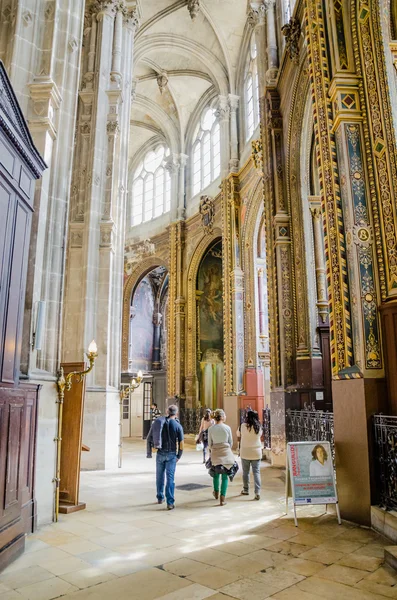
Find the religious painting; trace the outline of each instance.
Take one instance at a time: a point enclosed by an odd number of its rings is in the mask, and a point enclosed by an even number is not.
[[[223,295],[222,272],[222,243],[220,239],[208,249],[201,262],[198,273],[197,288],[197,295],[199,315],[198,324],[198,346],[199,350],[198,357],[198,375],[200,382],[200,404],[213,408],[222,406],[223,400]]]
[[[129,357],[129,370],[134,372],[139,370],[150,371],[152,367],[153,344],[154,326],[153,322],[154,304],[154,299],[152,287],[147,277],[144,277],[136,288],[131,305],[130,322]]]

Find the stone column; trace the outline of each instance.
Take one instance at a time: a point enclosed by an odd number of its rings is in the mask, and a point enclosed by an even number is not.
[[[177,164],[179,168],[178,175],[178,198],[177,219],[185,219],[186,213],[185,190],[186,192],[186,167],[188,158],[188,155],[180,153],[177,158]]]
[[[239,96],[229,94],[230,118],[230,151],[229,172],[238,172],[239,168],[238,138],[237,119],[237,111],[239,103]]]
[[[323,229],[321,205],[321,199],[316,197],[310,197],[309,200],[310,209],[312,217],[313,231],[315,267],[317,294],[317,304],[318,314],[323,324],[328,323],[328,304],[326,278],[326,272],[323,237]]]
[[[276,0],[264,0],[266,11],[267,35],[267,43],[268,69],[266,75],[266,80],[269,85],[274,85],[278,72],[279,63],[278,60],[278,53],[276,33],[277,28],[276,23],[276,15],[275,10],[276,4]]]
[[[117,462],[118,391],[120,378],[121,308],[123,294],[124,224],[129,142],[131,81],[134,36],[137,25],[137,13],[133,3],[108,1],[93,4],[87,8],[87,20],[91,23],[87,61],[83,56],[83,64],[87,70],[82,79],[79,120],[76,143],[76,158],[73,177],[64,327],[65,342],[63,360],[67,362],[80,357],[91,339],[95,338],[98,346],[98,357],[94,370],[87,379],[87,386],[84,427],[85,441],[92,451],[82,458],[83,469],[112,468]]]
[[[40,412],[38,424],[36,493],[39,525],[50,522],[53,514],[53,488],[56,424],[56,378],[60,360],[62,307],[62,298],[64,281],[65,245],[71,174],[74,148],[73,141],[76,118],[76,99],[79,83],[84,6],[76,0],[47,1],[34,10],[27,5],[22,8],[21,2],[2,6],[0,32],[0,52],[28,124],[34,143],[48,166],[41,180],[36,183],[29,254],[24,316],[21,363],[21,378],[42,386],[40,393]],[[38,301],[45,302],[41,349],[33,345],[37,322]],[[42,26],[36,27],[38,20]]]
[[[218,107],[216,113],[219,120],[220,127],[221,147],[221,175],[222,179],[228,176],[229,170],[230,148],[229,121],[230,123],[230,106],[227,97],[220,95],[218,98]]]
[[[170,225],[170,252],[169,307],[168,352],[168,391],[169,395],[179,395],[184,403],[185,400],[185,386],[184,382],[185,368],[185,299],[183,293],[183,258],[184,236],[184,221],[178,221]]]
[[[373,465],[370,455],[370,437],[368,425],[372,413],[384,410],[385,389],[383,376],[383,359],[380,345],[377,289],[374,280],[376,255],[369,215],[371,210],[368,200],[372,194],[373,165],[364,141],[365,111],[360,96],[361,83],[355,73],[355,67],[342,39],[338,44],[333,81],[329,82],[329,62],[325,32],[329,26],[320,4],[314,0],[307,0],[307,38],[310,74],[314,104],[314,122],[320,175],[329,304],[333,399],[335,430],[335,444],[338,449],[336,465],[341,513],[343,517],[370,526],[371,490]],[[346,29],[343,23],[344,13],[338,9],[338,28]],[[360,498],[353,492],[359,486]]]
[[[248,22],[254,30],[253,34],[255,38],[257,53],[258,82],[259,84],[259,99],[264,96],[266,84],[266,76],[268,60],[266,46],[266,8],[263,0],[256,2],[250,2],[247,16]]]
[[[160,352],[161,346],[160,347],[161,341],[161,333],[162,315],[157,311],[159,307],[156,307],[154,316],[153,317],[154,332],[153,339],[152,367],[153,370],[161,370]]]

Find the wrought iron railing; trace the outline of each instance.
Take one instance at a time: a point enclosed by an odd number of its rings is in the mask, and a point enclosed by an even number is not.
[[[270,448],[271,450],[271,415],[269,406],[265,406],[267,407],[263,409],[262,414],[262,421],[264,440],[264,448],[269,450]]]
[[[286,432],[287,442],[308,441],[326,441],[330,442],[333,459],[335,462],[334,429],[334,417],[333,413],[314,409],[314,405],[310,406],[305,405],[305,409],[287,409],[286,414]]]
[[[267,405],[262,411],[262,424],[264,439],[264,449],[271,449],[271,426],[270,409]],[[247,410],[252,409],[248,405],[245,409],[240,409],[240,425],[244,422]]]
[[[204,407],[199,407],[195,408],[181,408],[179,412],[179,420],[184,430],[184,434],[198,434],[200,427],[201,420],[204,415],[205,409]]]
[[[377,489],[379,494],[379,501],[380,505],[388,509],[392,509],[397,510],[397,417],[393,416],[387,416],[379,414],[373,416],[374,428],[374,455],[376,467],[375,471],[378,481]]]

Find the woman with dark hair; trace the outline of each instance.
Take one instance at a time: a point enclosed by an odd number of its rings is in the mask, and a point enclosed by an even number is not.
[[[328,454],[323,445],[322,444],[318,444],[313,447],[312,453],[312,459],[310,463],[310,477],[326,477],[332,475],[332,463],[328,458]]]
[[[206,461],[206,451],[208,447],[208,430],[211,426],[215,424],[215,422],[212,418],[212,412],[210,408],[206,408],[203,418],[201,419],[201,423],[200,428],[197,439],[196,438],[196,443],[203,443],[203,463],[207,462]]]
[[[242,463],[243,473],[243,486],[242,495],[249,495],[249,482],[250,468],[252,468],[254,478],[255,494],[255,500],[260,500],[261,483],[260,468],[260,463],[262,456],[262,444],[261,440],[262,434],[262,427],[258,417],[258,413],[249,408],[246,412],[245,421],[237,432],[237,436],[240,440],[240,455]]]
[[[214,413],[215,425],[211,426],[208,431],[208,442],[211,454],[210,459],[206,464],[210,474],[213,478],[213,495],[217,500],[220,492],[220,506],[226,505],[226,496],[228,485],[228,480],[232,481],[238,470],[238,466],[235,459],[232,449],[233,442],[231,428],[225,424],[226,418],[225,412],[221,409],[216,409]]]

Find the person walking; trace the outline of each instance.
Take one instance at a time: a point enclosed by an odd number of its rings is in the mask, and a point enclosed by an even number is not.
[[[220,498],[220,506],[226,505],[226,496],[228,485],[228,480],[232,481],[238,469],[232,449],[233,442],[231,428],[225,424],[226,418],[225,412],[221,409],[216,409],[214,413],[215,424],[208,429],[208,443],[210,450],[210,460],[207,464],[209,468],[209,473],[213,478],[213,495],[216,499]]]
[[[262,457],[262,427],[256,411],[249,409],[246,413],[245,422],[242,424],[237,432],[237,436],[240,441],[240,454],[243,472],[243,486],[242,495],[249,495],[249,488],[250,468],[252,467],[253,477],[254,475],[255,500],[260,500],[261,485],[260,464]]]
[[[208,447],[208,430],[211,426],[215,424],[214,418],[212,420],[212,413],[211,409],[207,408],[202,419],[201,418],[201,423],[197,439],[196,438],[196,443],[203,443],[203,463],[206,464],[206,451]]]
[[[158,417],[152,424],[147,439],[147,458],[152,458],[152,451],[153,447],[157,449],[156,466],[156,477],[157,499],[158,504],[163,504],[165,498],[167,502],[167,509],[171,510],[175,508],[175,500],[174,496],[175,482],[174,484],[176,465],[182,456],[184,445],[184,434],[182,426],[177,419],[178,411],[178,407],[174,404],[168,406],[166,417]],[[164,484],[165,486],[165,497],[164,495]]]
[[[156,419],[161,416],[161,413],[159,409],[158,408],[157,403],[153,402],[152,402],[150,411],[151,415],[151,418],[152,422]]]

